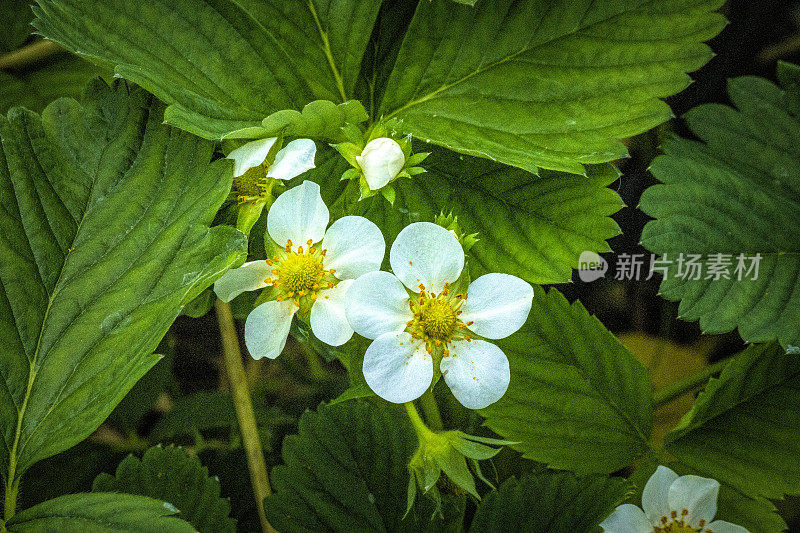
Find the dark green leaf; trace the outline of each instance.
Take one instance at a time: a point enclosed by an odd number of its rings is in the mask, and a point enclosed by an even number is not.
[[[420,1],[385,90],[380,114],[397,120],[399,130],[464,153],[486,157],[535,172],[540,167],[583,174],[583,164],[607,162],[627,155],[626,149],[618,139],[643,132],[671,118],[670,108],[660,99],[682,91],[690,82],[686,73],[702,67],[711,57],[711,50],[701,42],[714,37],[724,26],[724,17],[713,12],[723,4],[722,0],[604,0],[482,0],[472,7],[446,0]]]
[[[546,293],[537,286],[528,321],[519,332],[497,343],[508,357],[511,369],[511,382],[505,395],[496,403],[480,411],[486,418],[485,424],[505,439],[521,443],[515,446],[525,457],[547,463],[552,467],[584,473],[610,473],[630,464],[647,450],[652,428],[652,393],[647,371],[622,344],[577,302],[571,305],[555,289]]]
[[[190,522],[199,532],[220,533],[236,531],[236,521],[229,517],[230,507],[228,500],[220,497],[220,485],[218,480],[209,476],[208,471],[196,457],[191,457],[182,448],[157,446],[147,450],[140,461],[131,455],[121,462],[114,475],[102,474],[95,479],[92,492],[117,492],[141,495],[168,502],[180,510],[180,518]]]
[[[0,113],[4,113],[13,106],[23,106],[40,113],[51,102],[60,97],[81,98],[89,81],[101,74],[105,75],[108,72],[82,59],[62,53],[58,54],[35,66],[21,71],[0,71]]]
[[[41,116],[17,107],[0,120],[0,281],[0,359],[4,386],[0,394],[3,446],[0,465],[10,484],[34,462],[74,445],[95,430],[138,379],[160,359],[151,353],[183,306],[233,264],[244,259],[245,237],[228,226],[207,227],[229,191],[231,180],[230,160],[210,163],[213,144],[160,124],[163,107],[144,91],[120,82],[109,88],[98,80],[90,87],[83,107],[71,98],[55,101]]]
[[[125,494],[99,493],[82,493],[68,495],[47,501],[19,513],[6,523],[7,530],[11,533],[36,533],[56,531],[60,533],[111,533],[116,532],[139,533],[190,533],[195,531],[189,523],[175,517],[178,510],[169,504],[149,498]]]
[[[647,248],[663,256],[671,265],[661,286],[661,293],[670,300],[681,300],[678,313],[686,320],[699,320],[702,330],[712,333],[724,333],[738,327],[741,337],[747,342],[766,342],[776,339],[784,346],[800,344],[800,188],[800,119],[791,107],[800,105],[800,95],[785,93],[767,80],[749,77],[730,80],[729,92],[736,109],[717,104],[707,104],[694,109],[685,116],[690,127],[703,142],[674,138],[664,144],[665,155],[655,159],[651,171],[664,184],[651,187],[642,195],[641,208],[656,219],[645,226],[641,240]],[[702,254],[700,279],[678,276],[679,254]],[[738,269],[740,253],[747,269],[756,253],[761,256],[757,275]],[[715,259],[727,260],[727,278],[711,275],[710,263],[723,264]],[[711,254],[728,254],[725,259]]]
[[[407,420],[391,409],[377,407],[364,400],[353,401],[322,407],[316,412],[306,412],[300,420],[299,434],[287,437],[283,446],[284,465],[276,466],[272,472],[274,494],[265,500],[265,509],[270,523],[281,531],[417,531],[430,521],[431,515],[415,507],[403,520],[409,476],[407,464],[417,445],[416,435]]]
[[[281,109],[299,109],[314,99],[344,102],[351,95],[380,2],[351,0],[346,2],[314,1],[195,0],[159,1],[135,4],[122,0],[42,0],[36,10],[35,27],[47,37],[95,62],[115,68],[118,74],[139,84],[169,104],[165,116],[167,122],[207,138],[216,138],[235,130],[259,125],[264,117]]]
[[[666,450],[706,477],[711,477],[731,486],[743,493],[755,497],[781,498],[785,493],[800,494],[800,467],[796,459],[800,451],[800,377],[800,356],[787,354],[779,345],[774,343],[752,346],[737,356],[723,371],[718,379],[712,379],[706,388],[698,397],[692,409],[672,432],[665,437]]]
[[[621,208],[622,201],[616,192],[605,187],[618,178],[618,171],[610,165],[594,165],[587,167],[588,177],[544,170],[537,175],[509,166],[470,156],[463,156],[438,148],[424,162],[428,172],[412,179],[401,179],[392,183],[396,193],[394,206],[377,196],[357,203],[359,192],[355,186],[348,187],[329,178],[340,175],[347,166],[343,159],[321,150],[318,154],[318,167],[300,179],[315,179],[323,188],[323,196],[336,214],[352,213],[366,216],[380,225],[389,244],[404,226],[414,221],[431,221],[442,212],[455,214],[462,229],[467,234],[478,233],[478,243],[469,250],[474,275],[489,271],[510,273],[535,283],[568,282],[583,250],[602,252],[611,250],[605,240],[619,234],[619,226],[609,216]]]
[[[16,49],[22,45],[32,31],[30,23],[33,18],[33,13],[31,7],[31,2],[24,0],[0,0],[0,13],[2,13],[2,19],[0,19],[0,52],[8,52]]]
[[[470,528],[470,532],[497,532],[520,531],[560,533],[588,532],[598,530],[597,525],[603,520],[625,499],[629,486],[624,479],[601,476],[577,477],[569,472],[556,472],[547,470],[540,473],[524,475],[519,481],[513,477],[506,481],[499,489],[488,494],[479,505]]]

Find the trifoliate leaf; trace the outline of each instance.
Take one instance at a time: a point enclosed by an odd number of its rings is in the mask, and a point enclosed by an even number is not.
[[[522,452],[525,457],[546,463],[555,468],[572,470],[581,473],[610,473],[630,464],[647,451],[652,428],[652,391],[646,370],[597,319],[589,315],[580,303],[571,304],[554,289],[546,293],[537,286],[528,320],[521,330],[498,343],[510,361],[511,381],[508,390],[499,401],[480,411],[486,418],[485,424],[505,439],[519,442],[514,448]]]
[[[220,498],[220,481],[209,476],[208,471],[196,457],[191,457],[182,448],[157,446],[147,449],[141,460],[131,455],[121,462],[113,476],[109,474],[101,474],[94,480],[92,491],[96,493],[114,492],[141,495],[167,502],[180,510],[179,518],[189,522],[201,533],[220,533],[236,531],[236,521],[230,517],[230,505],[227,499]]]
[[[702,105],[687,113],[686,121],[702,142],[673,138],[663,145],[664,155],[654,161],[651,172],[663,185],[652,186],[642,194],[641,209],[657,220],[649,222],[642,232],[642,242],[647,248],[659,254],[669,267],[661,286],[661,294],[671,300],[680,300],[679,315],[686,320],[699,320],[702,330],[711,333],[722,333],[738,328],[743,340],[750,342],[766,342],[776,339],[784,346],[800,344],[800,149],[800,119],[791,106],[800,106],[800,93],[786,93],[770,82],[759,78],[748,77],[730,80],[729,92],[736,109],[717,104]],[[691,255],[698,255],[699,273],[694,272],[685,260]]]
[[[83,106],[71,99],[56,100],[40,116],[19,107],[0,119],[0,333],[0,357],[4,387],[0,395],[3,446],[0,467],[11,484],[34,462],[69,448],[93,432],[140,377],[160,359],[151,353],[183,307],[227,269],[245,258],[246,238],[227,226],[208,227],[229,191],[232,174],[228,160],[209,164],[214,144],[160,124],[163,107],[144,91],[121,82],[109,87],[99,80],[90,87]]]
[[[126,494],[102,493],[81,493],[67,495],[52,499],[20,512],[4,524],[9,533],[36,533],[46,531],[57,531],[61,533],[116,533],[120,532],[135,533],[191,533],[196,530],[187,522],[174,516],[180,511],[171,504],[146,497]]]
[[[603,520],[624,500],[629,487],[625,479],[600,476],[577,477],[569,472],[557,472],[547,470],[534,474],[527,474],[518,479],[511,477],[497,490],[487,494],[479,505],[470,528],[470,532],[543,531],[550,533],[569,533],[594,531],[599,523]]]
[[[299,109],[312,100],[328,100],[339,103],[351,99],[367,43],[381,2],[311,0],[286,2],[282,0],[199,0],[159,1],[133,5],[123,0],[43,0],[36,8],[35,27],[50,39],[96,63],[115,68],[117,74],[142,86],[168,104],[165,117],[168,122],[210,140],[242,128],[259,127],[263,118],[282,109]]]
[[[591,0],[482,0],[472,7],[444,0],[419,2],[385,90],[379,114],[394,120],[398,130],[466,154],[486,157],[536,173],[538,167],[583,174],[585,164],[605,163],[628,154],[620,139],[645,131],[671,118],[670,108],[660,99],[682,91],[690,82],[686,73],[700,68],[712,57],[711,50],[701,42],[714,37],[724,26],[724,17],[713,12],[723,4],[722,0],[664,0],[657,2],[638,0],[595,1]]]
[[[665,448],[683,463],[707,477],[711,477],[753,497],[781,498],[785,493],[800,494],[800,467],[795,459],[800,453],[800,434],[797,430],[800,423],[800,356],[787,354],[777,343],[752,346],[736,356],[726,367],[718,379],[712,379],[706,388],[698,397],[692,409],[674,430],[665,437]]]

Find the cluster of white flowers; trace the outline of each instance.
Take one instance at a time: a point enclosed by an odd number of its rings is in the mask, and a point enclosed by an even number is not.
[[[279,196],[268,212],[267,231],[280,250],[268,260],[252,261],[228,272],[215,283],[215,291],[222,301],[229,301],[245,291],[268,288],[268,298],[251,312],[245,324],[245,342],[253,358],[275,358],[283,351],[294,314],[308,310],[311,329],[320,340],[334,346],[346,343],[354,332],[374,340],[365,353],[363,369],[368,385],[382,398],[397,403],[414,400],[432,385],[436,366],[457,399],[468,408],[480,409],[498,400],[506,391],[510,379],[509,362],[500,348],[484,339],[501,339],[517,331],[524,324],[531,307],[533,292],[531,285],[513,275],[487,274],[475,279],[462,294],[450,288],[461,276],[465,258],[463,249],[453,232],[429,222],[411,223],[399,233],[390,250],[392,273],[380,271],[386,245],[380,229],[365,217],[343,216],[328,228],[329,214],[317,184],[307,181]]]

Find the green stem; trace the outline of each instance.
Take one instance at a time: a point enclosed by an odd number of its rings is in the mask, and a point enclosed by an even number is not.
[[[44,40],[40,40],[16,50],[0,56],[0,69],[18,69],[40,60],[44,59],[61,50],[59,46],[52,41]]]
[[[277,533],[275,529],[267,522],[262,501],[271,493],[266,466],[251,399],[232,312],[229,304],[216,299],[215,306],[222,338],[223,352],[223,360],[230,384],[247,460],[258,512],[263,532],[268,533]]]
[[[666,386],[655,392],[654,397],[654,406],[657,407],[666,404],[688,392],[695,390],[706,383],[710,377],[720,372],[733,358],[727,358],[706,367],[684,378],[674,382]]]
[[[426,419],[430,427],[435,431],[441,431],[443,428],[443,424],[440,412],[431,388],[429,388],[422,396],[420,399],[421,406]]]
[[[412,401],[404,403],[404,406],[411,422],[421,442],[426,439],[429,435],[433,433],[428,427],[422,419]]]
[[[5,521],[10,520],[15,514],[17,503],[17,497],[19,489],[19,478],[18,478],[12,482],[10,487],[6,487],[4,506],[4,517]]]

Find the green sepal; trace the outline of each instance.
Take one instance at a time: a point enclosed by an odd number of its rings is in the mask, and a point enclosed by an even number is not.
[[[395,197],[396,197],[396,193],[394,189],[391,185],[387,185],[380,189],[380,191],[384,198],[392,205],[394,205]]]
[[[360,155],[363,150],[363,146],[359,146],[357,143],[349,142],[344,142],[332,145],[354,169],[361,169],[357,161],[356,157]]]
[[[267,198],[255,198],[242,202],[238,205],[238,209],[236,226],[239,231],[249,236],[250,231],[260,217],[267,202]]]

